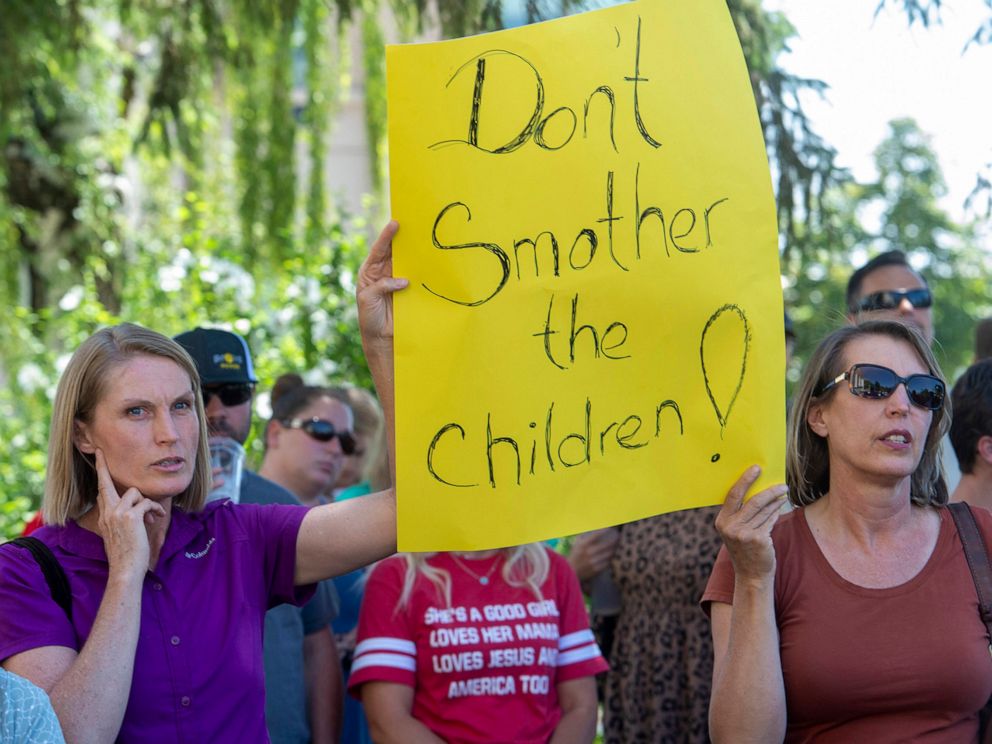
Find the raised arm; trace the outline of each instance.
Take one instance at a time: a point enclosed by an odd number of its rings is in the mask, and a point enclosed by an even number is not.
[[[112,742],[117,738],[129,697],[140,625],[141,596],[142,584],[149,565],[150,551],[145,522],[165,517],[165,509],[133,488],[118,497],[101,451],[96,451],[96,464],[99,481],[99,525],[109,563],[107,586],[89,636],[79,653],[62,646],[40,647],[15,655],[4,661],[4,668],[30,680],[48,692],[68,742]]]
[[[302,584],[342,574],[392,554],[396,548],[396,523],[395,486],[379,493],[311,509],[302,523],[297,541],[296,582]],[[393,358],[393,314],[392,293],[406,287],[409,281],[392,277],[392,239],[400,226],[391,220],[377,238],[359,272],[357,291],[358,312],[363,347],[383,411],[388,441],[391,473],[395,482],[395,422]]]
[[[745,495],[761,470],[755,466],[746,472],[731,489],[715,523],[733,563],[735,574],[733,605],[715,602],[711,605],[711,622],[714,645],[714,671],[709,718],[710,734],[714,743],[731,742],[738,744],[783,741],[786,729],[786,704],[774,603],[775,555],[771,534],[786,493],[785,485],[773,486],[744,501]]]

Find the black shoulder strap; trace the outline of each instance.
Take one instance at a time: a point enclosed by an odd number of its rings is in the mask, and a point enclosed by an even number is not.
[[[990,651],[992,651],[992,566],[985,543],[980,533],[973,512],[966,502],[954,502],[947,505],[956,525],[978,595],[980,615],[989,635],[990,641]]]
[[[72,611],[71,594],[67,578],[63,569],[50,548],[43,542],[37,538],[28,536],[11,539],[9,543],[29,550],[40,567],[50,589],[52,597],[55,601],[64,611],[70,621],[72,620]]]

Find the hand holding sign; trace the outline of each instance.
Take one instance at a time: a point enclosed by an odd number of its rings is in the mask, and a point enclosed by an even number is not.
[[[409,283],[406,279],[394,277],[392,267],[392,241],[400,225],[392,219],[383,229],[371,248],[359,271],[356,293],[359,309],[360,329],[362,333],[363,342],[367,344],[390,344],[393,336],[393,308],[392,293],[406,287]]]

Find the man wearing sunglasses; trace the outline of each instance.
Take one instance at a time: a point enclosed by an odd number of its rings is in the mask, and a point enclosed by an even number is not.
[[[893,250],[877,256],[851,275],[847,288],[848,317],[853,322],[870,319],[886,319],[900,321],[916,327],[931,346],[933,341],[933,329],[931,309],[932,295],[924,278],[910,266],[904,252]]]
[[[337,596],[330,582],[319,582],[315,597],[301,608],[286,604],[271,609],[265,614],[264,647],[266,722],[272,744],[299,744],[335,741],[340,722],[338,715],[343,687],[335,642],[329,626],[337,614]],[[252,402],[257,381],[247,343],[239,334],[218,329],[197,328],[174,337],[193,358],[200,376],[209,435],[228,437],[244,445],[251,428]],[[240,485],[240,503],[273,504],[300,504],[293,493],[245,468]]]
[[[905,254],[899,250],[893,250],[877,255],[851,275],[847,287],[848,318],[852,323],[864,320],[896,320],[915,327],[923,336],[929,345],[933,346],[932,294],[926,281],[909,263]],[[942,443],[942,461],[948,490],[953,491],[961,477],[957,462],[953,454],[949,437],[945,437]]]

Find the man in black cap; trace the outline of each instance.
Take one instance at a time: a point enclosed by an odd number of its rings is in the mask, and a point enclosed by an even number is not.
[[[266,613],[264,632],[264,653],[267,727],[273,744],[300,744],[336,741],[341,722],[343,699],[341,669],[330,623],[337,615],[337,596],[331,581],[321,582],[313,599],[301,608],[286,604],[275,607]],[[210,436],[228,437],[243,445],[251,429],[252,401],[257,381],[247,343],[239,334],[219,329],[197,328],[174,337],[193,359],[198,369]],[[244,503],[269,504],[298,504],[296,497],[280,486],[246,469],[242,473],[239,502]]]
[[[197,328],[176,336],[175,340],[185,348],[195,362],[200,376],[210,436],[227,436],[243,445],[247,438],[251,427],[251,405],[257,379],[254,373],[251,357],[246,342],[237,334],[219,329]],[[259,478],[252,473],[250,477]]]

